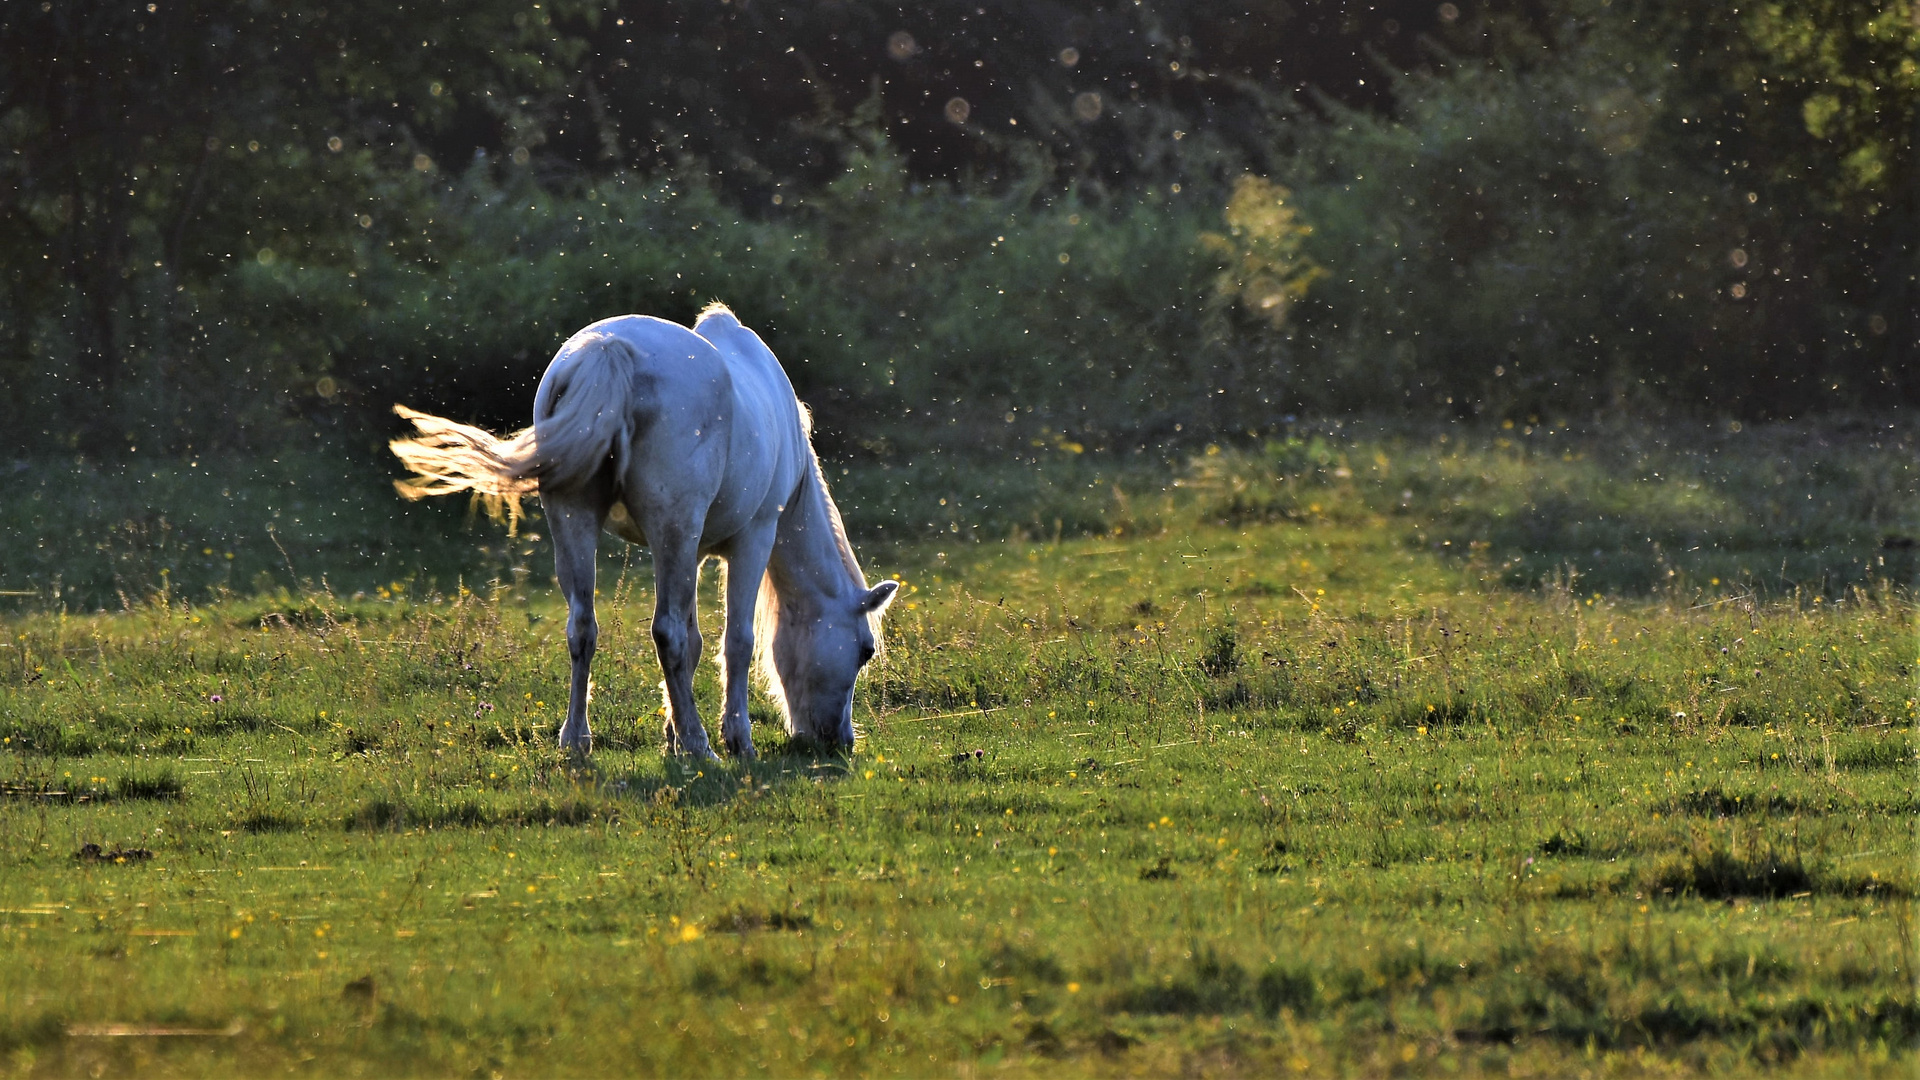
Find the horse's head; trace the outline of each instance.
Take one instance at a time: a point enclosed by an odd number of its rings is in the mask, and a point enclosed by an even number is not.
[[[852,597],[827,600],[805,617],[783,611],[772,638],[772,660],[787,707],[789,734],[829,747],[851,747],[856,737],[851,715],[853,690],[859,671],[877,654],[879,617],[899,589],[898,581],[883,581],[874,587],[854,593]]]

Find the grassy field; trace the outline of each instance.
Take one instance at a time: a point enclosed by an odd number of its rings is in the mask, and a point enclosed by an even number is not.
[[[375,500],[380,480],[313,482],[337,461],[289,459],[284,476],[199,464],[168,470],[169,508],[137,477],[23,463],[4,506],[15,609],[0,624],[0,1071],[16,1074],[1163,1074],[1677,1074],[1911,1075],[1920,1038],[1913,900],[1920,883],[1912,538],[1920,529],[1911,435],[1877,429],[1713,434],[1690,443],[1522,426],[1468,437],[1327,431],[1168,464],[1037,446],[1029,462],[852,465],[837,481],[869,570],[909,582],[855,707],[865,738],[844,758],[789,747],[759,709],[762,762],[690,768],[661,756],[645,558],[607,548],[592,768],[574,769],[549,746],[564,696],[564,631],[537,539],[511,544],[450,508],[399,513]],[[280,486],[308,492],[298,528]]]

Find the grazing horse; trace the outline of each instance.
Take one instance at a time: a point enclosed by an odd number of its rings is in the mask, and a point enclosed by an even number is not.
[[[502,439],[480,429],[396,406],[420,433],[390,446],[416,476],[395,486],[408,499],[469,490],[517,524],[520,498],[537,491],[549,522],[558,581],[571,609],[566,633],[573,666],[567,716],[558,736],[561,747],[589,751],[589,673],[598,635],[594,611],[596,538],[603,528],[652,550],[657,584],[652,634],[663,673],[668,751],[711,758],[710,742],[697,714],[692,685],[702,646],[695,613],[698,567],[709,554],[726,563],[721,736],[731,754],[754,757],[748,713],[749,669],[757,668],[782,710],[789,735],[829,746],[851,746],[856,736],[850,709],[856,676],[877,651],[879,618],[899,587],[894,580],[867,587],[811,446],[809,417],[772,352],[723,305],[712,304],[692,328],[648,316],[623,316],[594,323],[569,338],[548,366],[535,394],[533,426]]]

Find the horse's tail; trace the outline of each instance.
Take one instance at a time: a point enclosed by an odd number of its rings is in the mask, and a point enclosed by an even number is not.
[[[502,438],[479,428],[396,405],[393,411],[414,424],[419,434],[390,442],[390,448],[415,475],[395,482],[396,491],[409,500],[469,490],[496,520],[505,516],[512,530],[522,515],[520,500],[545,484],[563,488],[586,479],[612,456],[617,467],[624,463],[633,411],[633,351],[625,342],[609,335],[595,333],[578,336],[547,369],[536,395],[534,425]]]

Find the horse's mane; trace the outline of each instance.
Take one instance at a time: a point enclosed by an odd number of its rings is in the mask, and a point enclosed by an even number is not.
[[[823,470],[817,456],[810,454],[814,482],[819,486],[830,524],[832,536],[846,569],[854,581],[864,586],[865,578],[846,532],[842,516],[830,494]],[[803,406],[803,421],[807,417]]]

